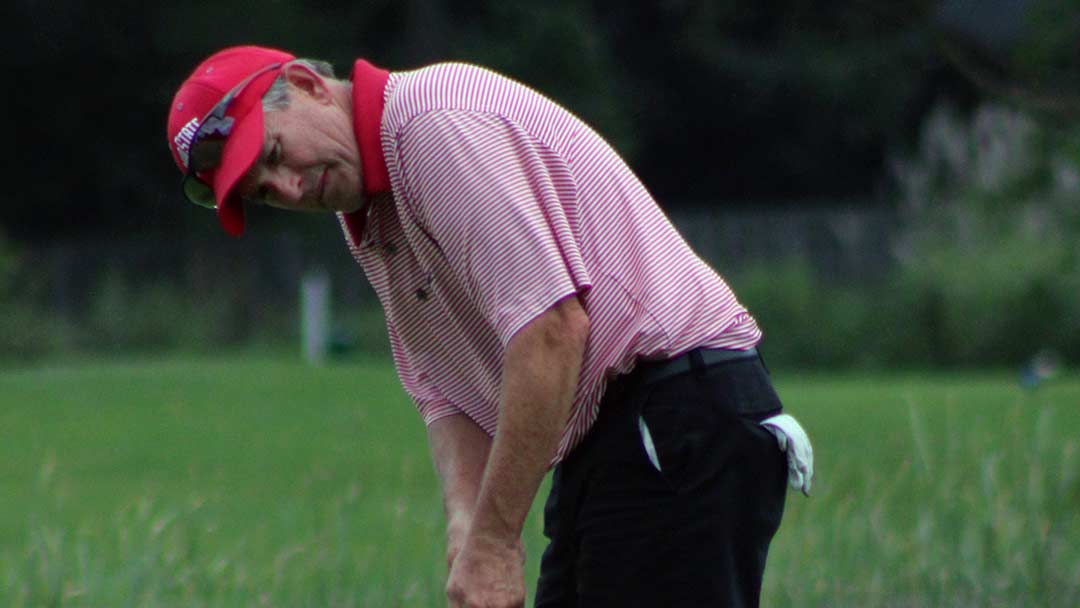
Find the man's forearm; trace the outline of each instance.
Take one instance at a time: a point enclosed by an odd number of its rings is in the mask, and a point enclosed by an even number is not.
[[[471,520],[491,445],[491,438],[465,414],[438,419],[428,427],[428,436],[433,458],[441,482],[448,526],[467,524]]]
[[[568,417],[577,383],[588,332],[588,319],[575,296],[564,300],[521,330],[509,343],[505,353],[498,427],[477,500],[469,536],[509,542],[517,542],[532,502],[554,454]]]

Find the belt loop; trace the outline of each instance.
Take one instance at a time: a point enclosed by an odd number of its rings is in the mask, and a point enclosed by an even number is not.
[[[690,360],[691,367],[695,372],[699,373],[706,368],[706,366],[702,355],[700,349],[696,348],[687,353]]]

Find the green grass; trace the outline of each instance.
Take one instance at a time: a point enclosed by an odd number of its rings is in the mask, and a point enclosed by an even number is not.
[[[0,373],[0,606],[441,606],[444,566],[441,504],[421,422],[386,362],[362,361],[311,368],[284,358],[233,357],[72,363]],[[1016,388],[1010,375],[872,377],[778,374],[781,394],[814,439],[818,474],[812,499],[789,493],[788,511],[769,558],[764,604],[780,606],[1071,606],[1080,604],[1080,454],[1080,378],[1067,376],[1028,394]],[[536,507],[525,531],[531,585],[543,545]]]

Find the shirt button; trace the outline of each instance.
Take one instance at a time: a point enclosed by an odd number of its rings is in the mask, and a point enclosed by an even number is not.
[[[416,290],[416,296],[418,300],[422,301],[426,301],[428,297],[428,293],[425,289],[421,288]]]
[[[386,255],[392,255],[396,254],[397,250],[396,246],[393,242],[389,242],[384,245],[383,250]]]

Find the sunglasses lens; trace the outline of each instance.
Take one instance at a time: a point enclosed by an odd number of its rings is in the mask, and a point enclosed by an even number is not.
[[[193,145],[190,151],[190,160],[191,170],[198,173],[214,170],[221,164],[225,141],[222,139],[202,139],[196,141]]]
[[[184,179],[183,190],[186,197],[194,204],[210,209],[216,209],[216,201],[211,187],[193,175],[190,175]]]

